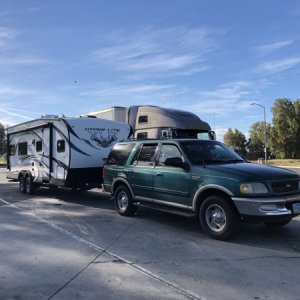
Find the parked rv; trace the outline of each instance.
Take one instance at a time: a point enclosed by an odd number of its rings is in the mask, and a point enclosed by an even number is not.
[[[134,133],[134,137],[138,139],[176,138],[195,138],[209,140],[215,140],[215,135],[208,123],[204,122],[197,116],[191,112],[155,106],[144,106],[118,107],[113,107],[93,112],[83,115],[84,116],[91,116],[128,123],[132,128]]]
[[[7,170],[8,168],[7,178],[11,179],[18,180],[21,192],[33,193],[34,189],[40,185],[53,186],[62,186],[71,188],[88,189],[102,186],[102,169],[106,159],[111,149],[115,143],[127,139],[131,134],[131,129],[129,125],[124,123],[104,119],[83,117],[81,118],[71,118],[52,116],[45,116],[41,118],[7,128]]]

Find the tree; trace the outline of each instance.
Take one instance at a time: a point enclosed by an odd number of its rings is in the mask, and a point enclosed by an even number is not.
[[[299,125],[298,125],[295,107],[293,104],[293,102],[288,99],[277,99],[272,109],[273,117],[272,121],[273,125],[271,129],[271,148],[273,152],[277,158],[294,158],[296,153],[296,139]]]
[[[296,116],[297,121],[298,125],[298,130],[296,136],[296,153],[295,158],[300,158],[300,99],[297,99],[294,103],[294,105]]]
[[[3,124],[1,122],[0,125],[0,159],[1,157],[6,151],[6,144],[5,129]]]
[[[246,139],[244,134],[237,129],[234,129],[234,132],[230,127],[226,133],[225,132],[224,139],[224,143],[231,148],[241,155],[244,156],[246,156]]]
[[[250,127],[249,136],[250,134],[249,139],[246,145],[247,147],[247,153],[248,151],[247,157],[250,159],[255,159],[262,158],[264,157],[264,153],[265,135],[264,137],[265,130],[265,126],[264,122],[256,122]],[[269,157],[270,153],[270,152],[268,148],[269,143],[268,142],[270,138],[270,132],[271,128],[270,124],[266,124],[266,128],[267,148],[267,153]]]

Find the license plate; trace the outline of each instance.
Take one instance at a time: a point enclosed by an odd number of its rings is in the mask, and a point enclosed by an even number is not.
[[[299,214],[300,212],[300,203],[294,203],[293,206],[293,210],[294,214]]]

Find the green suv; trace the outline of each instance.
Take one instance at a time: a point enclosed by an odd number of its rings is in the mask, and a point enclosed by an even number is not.
[[[290,222],[292,218],[300,214],[300,176],[296,173],[286,169],[264,166],[247,162],[236,153],[220,142],[191,139],[180,139],[176,140],[146,140],[122,142],[115,145],[108,157],[104,169],[104,190],[113,195],[116,208],[119,213],[124,216],[129,216],[134,214],[139,206],[143,206],[177,212],[192,213],[199,218],[202,228],[210,237],[217,239],[225,239],[237,229],[240,221],[262,222],[270,226],[283,226]]]

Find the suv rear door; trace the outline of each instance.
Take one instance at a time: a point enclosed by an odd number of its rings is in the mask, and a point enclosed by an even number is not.
[[[137,151],[135,156],[127,170],[127,177],[133,190],[134,196],[148,198],[152,198],[153,184],[153,172],[155,161],[155,157],[158,147],[158,143],[145,143],[140,145],[139,149]]]
[[[176,144],[169,143],[165,142],[166,143],[162,143],[159,153],[157,163],[153,171],[154,172],[153,187],[153,196],[155,199],[184,205],[189,205],[190,180],[191,178],[190,170],[181,166],[169,166],[165,164],[167,158],[179,158],[183,159],[183,156]]]

